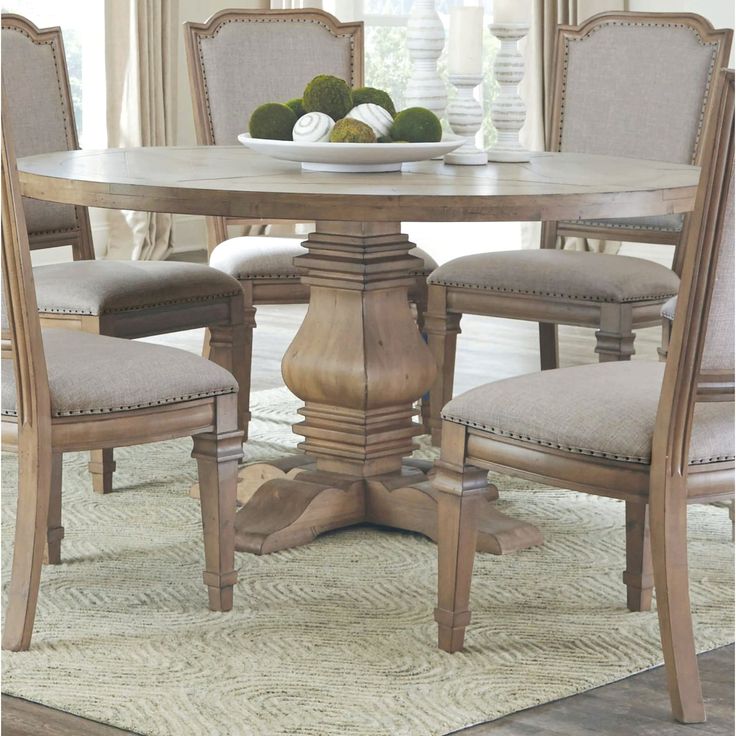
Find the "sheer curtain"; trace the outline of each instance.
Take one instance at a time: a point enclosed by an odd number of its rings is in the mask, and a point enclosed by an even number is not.
[[[526,49],[526,76],[520,88],[527,107],[526,123],[522,132],[522,142],[532,150],[544,150],[549,107],[552,95],[552,65],[557,26],[561,24],[577,25],[593,15],[604,11],[627,10],[628,0],[533,0],[531,26]],[[564,247],[570,249],[615,253],[621,248],[618,242],[575,237],[565,239]],[[523,226],[522,236],[523,248],[539,248],[540,228],[539,223],[528,223]]]
[[[175,103],[178,18],[177,0],[105,0],[108,146],[114,147],[160,146],[175,145]],[[171,214],[125,211],[109,211],[108,258],[151,260],[165,259],[172,249],[172,218]]]

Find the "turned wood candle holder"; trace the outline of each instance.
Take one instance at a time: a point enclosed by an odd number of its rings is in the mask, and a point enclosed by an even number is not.
[[[525,122],[526,107],[518,92],[518,86],[524,76],[525,64],[524,59],[518,49],[518,42],[527,35],[530,25],[523,23],[510,23],[508,24],[491,24],[489,28],[492,34],[501,41],[501,45],[494,63],[494,76],[499,86],[499,91],[491,104],[491,115],[493,124],[497,132],[497,138],[494,145],[489,151],[487,157],[489,161],[502,162],[522,162],[530,160],[530,152],[521,145],[519,138],[519,132]]]
[[[488,160],[487,154],[475,145],[475,136],[481,127],[482,119],[482,109],[480,104],[473,95],[473,91],[482,81],[482,75],[450,75],[450,82],[458,89],[458,94],[448,107],[448,121],[453,132],[466,139],[463,145],[458,149],[444,156],[444,163],[455,165],[485,165]]]
[[[437,63],[445,44],[445,34],[444,27],[435,8],[435,0],[415,0],[408,22],[407,45],[412,65],[412,72],[406,89],[405,108],[418,106],[429,108],[440,120],[444,117],[447,104],[447,93],[445,85],[438,73]]]

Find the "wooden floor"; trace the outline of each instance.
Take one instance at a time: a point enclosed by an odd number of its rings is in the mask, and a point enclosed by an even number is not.
[[[482,736],[499,733],[505,736],[527,736],[545,734],[564,736],[603,735],[626,736],[731,736],[734,732],[734,647],[730,646],[699,656],[709,722],[695,726],[682,726],[671,721],[662,667],[577,696],[527,710],[462,732],[464,736]],[[485,382],[538,369],[537,330],[533,324],[468,316],[464,318],[458,350],[456,392]],[[128,733],[8,696],[2,696],[2,736],[113,736]],[[260,308],[254,348],[253,391],[281,386],[280,360],[300,322],[305,310],[302,306]],[[563,327],[560,332],[562,365],[570,365],[595,361],[593,331]],[[659,336],[657,328],[641,331],[637,341],[638,358],[655,358]],[[196,351],[200,349],[202,336],[196,331],[167,336],[156,341]]]

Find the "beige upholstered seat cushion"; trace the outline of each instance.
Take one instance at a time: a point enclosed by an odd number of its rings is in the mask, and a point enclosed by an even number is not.
[[[455,259],[444,264],[430,275],[428,283],[482,290],[491,292],[525,294],[560,299],[618,303],[667,299],[678,292],[679,280],[674,272],[662,265],[633,257],[547,249],[538,249],[475,254]]]
[[[469,391],[453,399],[442,410],[443,419],[488,431],[493,434],[570,452],[628,462],[648,464],[651,458],[651,446],[659,396],[665,365],[657,362],[633,361],[595,364],[545,371],[494,382]],[[733,402],[697,403],[691,446],[691,465],[734,459],[734,406]]]
[[[661,312],[661,316],[671,321],[674,321],[675,314],[677,303],[677,297],[675,296],[668,300],[662,307]]]
[[[218,270],[204,265],[163,261],[120,261],[101,260],[72,262],[34,267],[34,277],[39,311],[75,314],[97,315],[169,305],[203,302],[225,298],[239,293],[241,288],[236,280]]]
[[[300,273],[293,263],[294,257],[307,254],[307,250],[303,248],[299,240],[292,238],[262,237],[245,236],[228,239],[216,246],[210,257],[210,265],[242,281],[272,278],[299,278]],[[410,254],[424,260],[424,269],[416,271],[416,275],[427,275],[437,268],[437,263],[425,251],[415,247]]]
[[[238,391],[237,383],[228,371],[200,356],[182,350],[131,340],[126,340],[63,329],[44,329],[43,338],[50,388],[52,415],[56,417],[95,414],[104,414],[175,403]],[[12,361],[5,359],[2,363],[2,414],[16,415],[16,395]]]

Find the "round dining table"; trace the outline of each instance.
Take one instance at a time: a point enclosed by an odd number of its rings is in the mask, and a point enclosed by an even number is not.
[[[36,199],[105,208],[317,223],[304,245],[308,252],[295,260],[311,290],[308,312],[282,362],[283,381],[303,403],[295,433],[302,436],[301,453],[243,466],[239,476],[239,499],[244,502],[236,517],[237,549],[261,554],[307,543],[324,531],[365,522],[419,532],[434,539],[437,526],[436,493],[428,464],[408,459],[422,426],[415,421],[415,403],[430,387],[437,368],[411,312],[407,291],[420,262],[408,253],[414,246],[401,231],[401,222],[566,221],[685,213],[693,209],[699,175],[698,167],[626,158],[570,153],[540,153],[525,163],[497,163],[484,166],[450,166],[438,161],[405,164],[401,173],[336,173],[303,171],[298,164],[274,160],[239,147],[214,147],[173,147],[70,151],[20,158],[18,164],[23,195]],[[541,533],[532,524],[505,516],[495,508],[496,491],[490,485],[480,521],[478,549],[501,553],[541,543]],[[452,256],[453,242],[448,240],[446,256]]]

